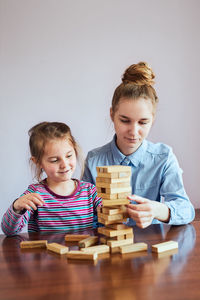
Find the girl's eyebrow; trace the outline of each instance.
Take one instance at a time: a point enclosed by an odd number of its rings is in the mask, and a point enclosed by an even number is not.
[[[131,119],[129,117],[122,115],[118,115],[121,117],[125,119]],[[139,119],[142,120],[149,120],[149,118],[141,118],[143,119]]]

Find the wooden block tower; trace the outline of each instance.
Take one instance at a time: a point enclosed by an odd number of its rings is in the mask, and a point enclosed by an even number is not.
[[[124,205],[130,203],[126,196],[131,195],[130,177],[131,175],[131,167],[115,165],[116,166],[105,166],[97,167],[97,173],[96,184],[98,196],[102,198],[102,207],[98,209],[98,221],[106,226],[98,228],[98,232],[103,235],[100,240],[102,244],[107,244],[111,249],[111,253],[120,252],[120,246],[126,245],[133,244],[133,229],[123,224],[127,220],[127,216],[126,209]]]

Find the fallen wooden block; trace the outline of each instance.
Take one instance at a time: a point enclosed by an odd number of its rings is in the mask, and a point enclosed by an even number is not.
[[[80,241],[79,242],[79,247],[82,248],[86,248],[97,243],[98,241],[98,236],[90,236]]]
[[[20,248],[46,248],[47,246],[47,240],[37,240],[35,241],[22,241],[20,244]]]
[[[96,253],[86,253],[82,251],[69,251],[67,254],[67,258],[70,259],[88,260],[96,260],[98,256],[99,255],[95,252]]]
[[[98,246],[94,246],[86,248],[81,248],[81,252],[82,251],[85,253],[99,253],[97,254],[104,253],[109,253],[110,251],[110,247],[107,245],[96,245]]]
[[[177,249],[178,247],[178,242],[174,241],[166,241],[168,242],[164,242],[157,244],[152,245],[152,252],[160,253],[161,252],[168,251],[173,249]]]
[[[148,247],[149,246],[145,243],[136,243],[132,244],[123,246],[120,247],[120,253],[123,253],[121,254],[126,253],[136,252],[143,251],[147,251]]]
[[[53,252],[60,254],[66,254],[69,250],[69,248],[63,245],[56,243],[51,243],[47,244],[47,249]]]
[[[89,237],[91,235],[86,234],[88,235],[85,235],[81,234],[83,235],[79,234],[68,234],[66,235],[65,236],[65,241],[74,241],[72,242],[77,241],[79,241]]]

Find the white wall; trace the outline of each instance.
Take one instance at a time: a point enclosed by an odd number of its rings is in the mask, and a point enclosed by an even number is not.
[[[95,0],[0,0],[0,84],[0,164],[1,206],[0,217],[15,198],[19,196],[31,181],[31,175],[28,163],[28,129],[40,121],[63,121],[70,125],[73,133],[86,154],[88,150],[106,143],[114,135],[109,116],[109,109],[114,88],[119,84],[122,73],[130,64],[143,60],[149,62],[156,74],[156,87],[160,100],[157,115],[157,119],[150,136],[151,140],[164,142],[172,146],[184,171],[184,180],[187,191],[195,207],[200,207],[198,199],[199,187],[198,175],[200,167],[199,156],[200,141],[199,136],[199,116],[200,104],[198,91],[200,75],[200,37],[199,33],[200,21],[199,17],[200,1],[196,0],[103,0],[99,1]]]

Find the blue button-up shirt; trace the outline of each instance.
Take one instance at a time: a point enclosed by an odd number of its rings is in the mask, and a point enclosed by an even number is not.
[[[115,135],[113,140],[109,143],[99,148],[94,149],[88,153],[86,160],[83,180],[95,184],[97,175],[96,168],[98,166],[111,165],[126,165],[131,166],[132,170],[131,180],[132,194],[134,194],[148,199],[165,203],[170,208],[170,219],[168,224],[175,225],[187,224],[193,220],[195,216],[194,208],[189,199],[184,189],[182,177],[182,171],[179,166],[178,162],[171,148],[165,144],[159,143],[155,144],[146,140],[144,140],[142,144],[133,154],[126,156],[122,154],[116,145],[115,139]],[[134,224],[134,220],[130,220],[130,224]],[[154,219],[153,223],[157,223],[158,221]]]

